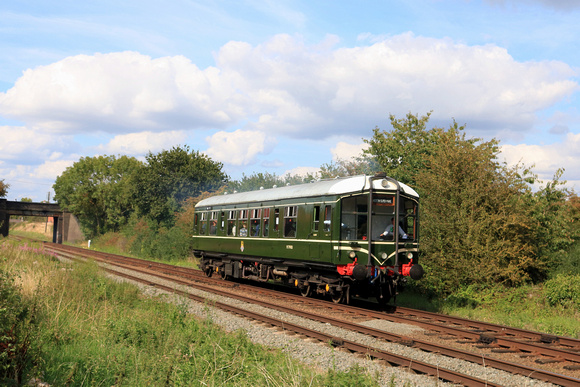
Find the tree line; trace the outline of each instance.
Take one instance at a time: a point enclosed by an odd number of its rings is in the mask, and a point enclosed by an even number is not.
[[[447,294],[458,288],[471,285],[484,286],[497,283],[510,286],[542,281],[559,270],[569,273],[580,273],[580,262],[578,245],[580,201],[560,180],[563,170],[555,171],[553,180],[535,189],[539,182],[531,167],[523,165],[509,166],[499,161],[499,141],[466,137],[463,127],[452,121],[448,128],[427,127],[431,113],[421,116],[409,113],[402,120],[390,115],[391,130],[374,129],[371,137],[363,140],[369,145],[360,157],[322,165],[319,174],[303,176],[279,176],[268,173],[255,173],[233,181],[223,172],[223,165],[198,152],[180,146],[156,154],[148,153],[145,163],[128,156],[102,156],[82,158],[58,177],[53,187],[56,201],[76,215],[87,237],[92,238],[110,232],[125,232],[133,251],[138,254],[187,256],[189,245],[193,206],[201,198],[225,192],[240,192],[286,184],[301,184],[316,178],[328,178],[383,171],[388,175],[413,187],[421,195],[421,239],[422,261],[427,273],[420,286],[439,294]]]

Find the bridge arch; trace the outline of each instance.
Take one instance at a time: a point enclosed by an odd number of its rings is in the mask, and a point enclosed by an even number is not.
[[[82,238],[82,234],[76,218],[69,212],[61,210],[59,204],[9,201],[5,199],[0,199],[0,234],[5,237],[9,235],[9,225],[11,216],[31,216],[54,217],[53,230],[53,243],[71,242]]]

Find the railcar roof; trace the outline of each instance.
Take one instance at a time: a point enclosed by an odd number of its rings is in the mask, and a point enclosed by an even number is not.
[[[265,189],[239,193],[218,195],[205,199],[199,202],[195,207],[203,207],[223,205],[243,203],[272,201],[286,199],[315,197],[322,196],[340,195],[361,192],[369,189],[371,176],[363,175],[317,181],[312,183],[308,183],[290,186],[283,186],[275,188]],[[373,190],[382,191],[393,191],[397,188],[393,183],[383,179],[373,180]],[[418,197],[417,192],[407,185],[399,182],[401,192],[414,197]]]

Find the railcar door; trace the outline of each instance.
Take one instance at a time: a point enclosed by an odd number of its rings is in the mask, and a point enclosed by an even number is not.
[[[368,257],[368,211],[368,194],[362,195],[355,195],[343,198],[340,203],[340,239],[335,247],[337,259],[334,263],[341,264],[351,264],[353,260],[349,257],[349,253],[354,250],[357,254],[358,261],[366,264]]]
[[[332,204],[320,203],[313,206],[311,239],[309,243],[310,259],[314,261],[327,262],[329,263],[333,261],[332,233],[333,208]]]

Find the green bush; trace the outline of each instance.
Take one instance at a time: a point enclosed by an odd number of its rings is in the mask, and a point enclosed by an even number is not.
[[[12,275],[3,271],[0,268],[0,384],[5,384],[14,383],[17,385],[22,382],[22,377],[27,368],[31,366],[35,358],[34,350],[32,344],[33,337],[37,331],[34,323],[35,311],[34,305],[30,302],[22,297]]]
[[[552,276],[560,274],[576,275],[580,275],[580,241],[577,241],[570,249],[567,253],[561,251],[558,255],[559,259],[554,259],[555,261],[559,261],[558,266],[552,270]]]
[[[182,228],[176,226],[169,228],[160,227],[154,221],[141,218],[142,219],[133,219],[127,227],[123,229],[123,234],[129,242],[129,253],[143,258],[154,259],[159,259],[165,261],[173,261],[184,260],[190,255],[192,248],[192,240],[191,235]]]
[[[580,309],[580,274],[572,275],[558,274],[556,277],[549,280],[544,283],[543,290],[547,302],[552,306],[561,306]]]

